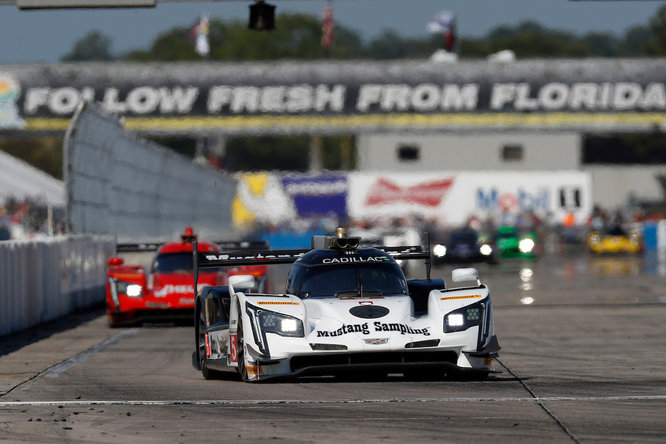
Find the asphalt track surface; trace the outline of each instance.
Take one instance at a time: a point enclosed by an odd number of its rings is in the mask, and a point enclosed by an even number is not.
[[[497,335],[502,346],[496,373],[485,381],[415,381],[394,374],[383,380],[340,381],[330,378],[311,378],[293,382],[243,384],[233,375],[224,380],[207,381],[190,365],[194,341],[192,327],[164,325],[110,330],[100,309],[80,314],[38,328],[0,339],[0,442],[129,442],[154,443],[231,442],[452,442],[577,442],[666,442],[666,261],[657,257],[596,258],[580,251],[564,255],[552,254],[534,261],[504,260],[497,267],[479,266],[482,279],[492,290]],[[451,267],[437,267],[432,275],[449,278]]]

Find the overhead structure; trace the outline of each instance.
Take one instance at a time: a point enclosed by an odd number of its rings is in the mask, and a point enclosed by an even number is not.
[[[0,84],[4,85],[5,100],[0,118],[0,131],[43,132],[64,132],[78,106],[86,102],[99,102],[105,111],[122,116],[126,130],[148,134],[174,134],[207,135],[212,133],[237,134],[344,134],[373,131],[442,131],[471,132],[506,130],[537,131],[632,132],[666,130],[666,58],[640,59],[539,59],[500,63],[479,60],[439,63],[423,60],[377,61],[308,61],[161,63],[85,63],[0,66]]]
[[[157,0],[16,0],[8,3],[15,3],[19,9],[59,9],[82,8],[120,8],[143,7],[155,7]]]

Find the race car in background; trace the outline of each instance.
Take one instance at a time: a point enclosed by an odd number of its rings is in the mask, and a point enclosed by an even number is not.
[[[230,276],[228,286],[207,286],[197,293],[195,306],[195,349],[192,356],[193,365],[208,379],[219,377],[226,371],[238,372],[242,381],[260,381],[274,378],[313,375],[329,375],[340,377],[402,373],[408,377],[441,377],[447,375],[484,379],[493,370],[493,361],[500,348],[494,331],[490,292],[480,281],[475,268],[456,269],[452,273],[453,282],[467,282],[463,287],[448,289],[443,279],[430,279],[428,266],[426,279],[406,279],[396,260],[429,259],[429,253],[418,246],[388,247],[360,247],[360,238],[346,237],[342,230],[335,236],[314,237],[312,250],[260,251],[238,255],[212,253],[200,255],[195,270],[194,287],[199,287],[198,272],[214,267],[254,264],[291,264],[284,294],[270,294],[251,291],[255,279],[249,275]]]
[[[495,238],[495,242],[500,258],[520,258],[531,259],[536,257],[537,235],[533,232],[519,233],[516,227],[510,226],[500,226],[497,231]]]
[[[406,245],[421,245],[421,234],[414,227],[394,225],[389,227],[375,227],[367,229],[354,228],[347,231],[351,237],[359,237],[361,240],[361,246],[390,247],[396,247]],[[414,261],[409,261],[398,259],[396,261],[401,268],[404,274],[408,277],[417,273],[419,268],[418,264],[414,264]]]
[[[257,247],[255,243],[231,242],[222,243],[208,242],[196,242],[197,238],[191,227],[187,227],[181,237],[180,241],[164,243],[151,243],[117,244],[117,253],[133,253],[156,252],[147,273],[142,265],[126,264],[123,258],[117,256],[109,259],[107,267],[106,298],[106,311],[109,325],[113,327],[144,322],[163,321],[178,321],[191,322],[194,308],[194,297],[192,292],[193,270],[193,255],[195,243],[199,255],[222,252],[223,249],[236,251],[250,246]],[[224,271],[220,269],[210,269],[200,274],[200,286],[226,284],[228,275],[241,272],[254,275],[258,285],[263,287],[266,277],[266,267],[259,266],[242,269],[232,269]]]
[[[435,242],[432,247],[433,264],[454,263],[462,263],[483,262],[493,264],[497,264],[497,253],[493,247],[493,243],[486,239],[481,238],[477,231],[469,227],[464,227],[450,232],[446,242]]]
[[[643,244],[642,237],[639,231],[628,231],[617,224],[605,232],[595,230],[590,232],[587,237],[586,242],[589,250],[596,254],[636,254],[642,252],[643,248]]]

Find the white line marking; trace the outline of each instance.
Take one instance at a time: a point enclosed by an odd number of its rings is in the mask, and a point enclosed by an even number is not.
[[[311,399],[257,400],[65,400],[43,401],[10,401],[0,402],[0,407],[23,406],[51,406],[55,405],[70,406],[111,405],[136,405],[159,406],[198,405],[249,405],[308,404],[384,403],[401,402],[405,403],[428,402],[530,402],[534,403],[543,402],[565,402],[570,401],[574,402],[597,401],[661,401],[666,400],[666,395],[639,395],[605,396],[571,396],[533,397],[508,397],[486,398],[458,397],[432,398],[389,398],[367,399],[342,399],[320,400]]]
[[[135,334],[141,329],[137,328],[132,328],[119,333],[87,350],[69,358],[62,362],[46,370],[38,376],[56,377],[68,370],[88,360],[97,354],[116,344],[127,337]]]

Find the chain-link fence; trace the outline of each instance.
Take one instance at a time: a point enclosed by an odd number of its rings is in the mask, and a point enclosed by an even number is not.
[[[114,235],[123,239],[172,237],[186,226],[192,226],[199,232],[221,234],[231,230],[230,206],[235,190],[235,179],[205,166],[197,164],[179,154],[126,132],[117,117],[104,113],[97,105],[87,104],[78,109],[68,130],[64,145],[64,171],[67,193],[67,230],[72,233],[94,233]]]

